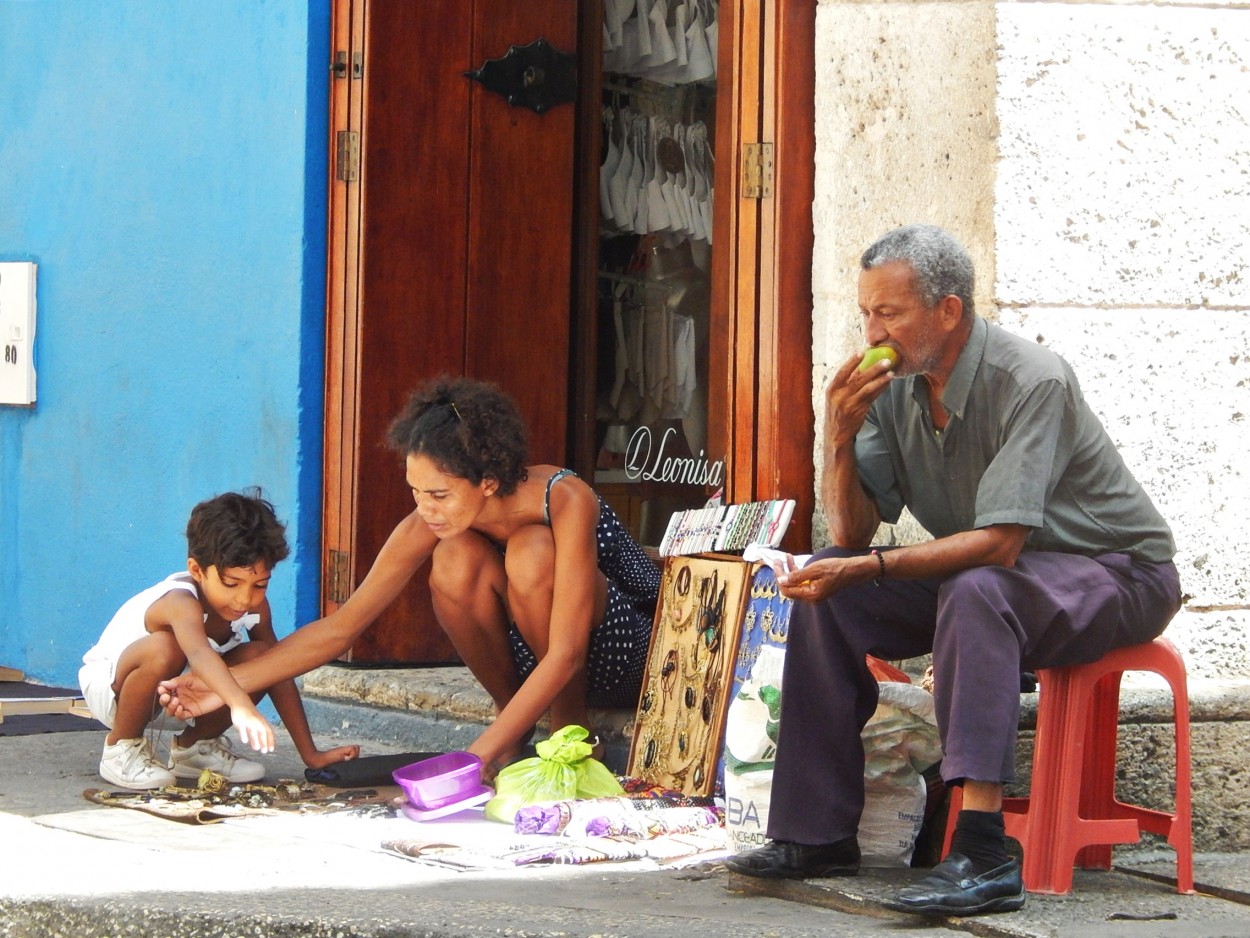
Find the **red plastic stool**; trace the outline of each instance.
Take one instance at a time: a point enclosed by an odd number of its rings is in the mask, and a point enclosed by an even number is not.
[[[1164,638],[1115,650],[1092,664],[1038,670],[1039,693],[1030,797],[1003,799],[1006,834],[1019,840],[1024,850],[1023,879],[1027,891],[1063,895],[1071,891],[1073,868],[1111,869],[1111,844],[1137,843],[1143,830],[1166,838],[1177,854],[1177,892],[1193,894],[1189,707],[1185,666],[1177,649]],[[1165,677],[1172,691],[1176,762],[1174,810],[1171,814],[1117,801],[1114,793],[1121,675],[1126,671],[1149,671]],[[943,857],[949,851],[957,815],[962,805],[962,787],[952,787]]]

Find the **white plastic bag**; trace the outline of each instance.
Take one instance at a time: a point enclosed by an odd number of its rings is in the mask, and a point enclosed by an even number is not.
[[[726,805],[726,826],[735,852],[743,852],[765,844],[767,818],[780,714],[780,700],[785,648],[762,644],[750,674],[729,706],[726,720],[724,789]]]
[[[879,682],[879,705],[862,733],[865,756],[865,804],[858,835],[864,866],[909,866],[917,837],[923,823],[927,799],[927,785],[920,773],[942,759],[932,695],[917,685],[894,682]]]

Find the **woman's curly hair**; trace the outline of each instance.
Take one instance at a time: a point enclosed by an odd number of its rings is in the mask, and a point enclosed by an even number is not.
[[[390,446],[406,455],[425,455],[447,473],[467,480],[475,485],[488,478],[498,481],[498,494],[510,495],[527,476],[528,441],[526,429],[514,402],[493,384],[466,378],[441,377],[419,386],[411,395],[403,410],[391,424],[387,436]]]

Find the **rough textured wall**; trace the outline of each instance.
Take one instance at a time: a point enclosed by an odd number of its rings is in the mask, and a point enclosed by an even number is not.
[[[1243,851],[1250,847],[1250,778],[1242,760],[1230,759],[1228,753],[1243,752],[1250,743],[1250,724],[1243,720],[1208,721],[1191,725],[1191,790],[1192,832],[1196,851]],[[1117,741],[1117,797],[1124,802],[1170,813],[1175,803],[1175,759],[1174,728],[1170,722],[1123,722]],[[1017,780],[1008,790],[1009,795],[1027,795],[1031,784],[1034,731],[1022,729],[1017,746]],[[1162,845],[1162,839],[1145,834],[1140,846]],[[1115,851],[1140,849],[1139,845],[1117,847]]]
[[[814,398],[818,435],[824,416],[823,389],[827,376],[862,344],[855,296],[859,255],[877,236],[898,225],[919,221],[935,223],[959,233],[971,251],[979,276],[977,303],[992,316],[994,173],[996,153],[994,3],[929,2],[846,3],[824,0],[818,5],[816,29],[816,150],[814,220]],[[815,522],[817,542],[824,540],[824,520],[818,513]]]
[[[1245,559],[1250,553],[1250,468],[1250,282],[1250,108],[1250,11],[1187,5],[1010,3],[998,10],[1000,159],[995,205],[997,272],[995,291],[1002,325],[1054,348],[1072,362],[1086,394],[1137,475],[1173,526],[1187,605],[1168,633],[1186,652],[1192,676],[1250,680],[1250,583]]]
[[[1169,630],[1198,678],[1250,681],[1250,582],[1244,559],[1250,552],[1247,420],[1250,416],[1250,293],[1245,280],[1250,234],[1250,110],[1250,11],[1230,6],[1132,3],[822,2],[817,15],[814,390],[819,435],[826,375],[861,344],[854,303],[858,253],[878,234],[906,221],[929,221],[948,227],[967,243],[977,266],[979,312],[1056,349],[1071,361],[1091,402],[1174,528],[1187,606]],[[881,539],[908,543],[924,534],[906,521]],[[824,539],[823,518],[816,517],[817,543]]]

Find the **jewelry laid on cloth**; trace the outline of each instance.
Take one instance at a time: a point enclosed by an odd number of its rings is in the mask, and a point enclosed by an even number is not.
[[[147,791],[110,792],[99,789],[88,789],[83,792],[84,797],[95,804],[134,809],[171,820],[195,824],[206,824],[241,816],[284,813],[315,814],[346,812],[371,816],[398,816],[390,794],[380,794],[376,789],[334,790],[289,779],[279,780],[275,785],[229,784],[222,775],[206,771],[201,775],[196,788],[169,786]]]
[[[680,654],[677,648],[670,648],[667,652],[660,671],[661,685],[661,692],[665,700],[672,697],[671,691],[677,680],[676,675],[679,666]]]

